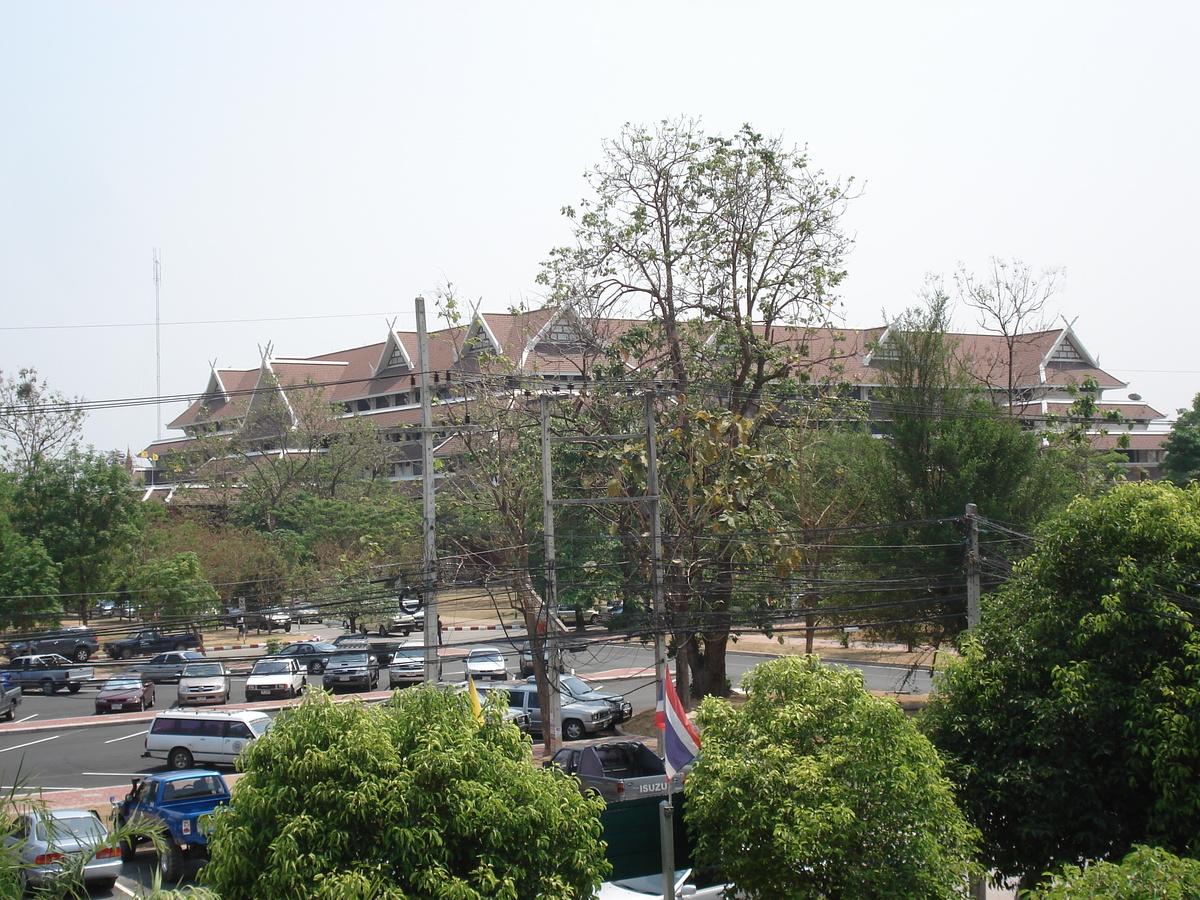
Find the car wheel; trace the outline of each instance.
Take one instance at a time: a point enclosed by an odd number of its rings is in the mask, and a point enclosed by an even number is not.
[[[55,691],[55,686],[53,681],[49,680],[43,680],[40,684],[41,692],[46,695],[52,695]]]
[[[121,660],[125,658],[125,653],[124,649],[120,648],[115,648],[109,651],[111,656],[115,660]]]
[[[83,663],[87,661],[90,655],[88,648],[84,647],[80,647],[75,649],[72,655],[72,659],[76,662]]]
[[[384,624],[380,624],[379,629],[379,633],[381,637],[389,637],[389,626]]]
[[[318,675],[324,672],[326,666],[324,661],[320,660],[315,660],[310,663],[309,668],[310,672]]]
[[[73,682],[68,685],[68,689],[71,694],[74,694],[79,692],[83,684],[77,682]]]
[[[136,844],[131,840],[122,840],[119,845],[121,859],[123,863],[133,863],[136,853]]]
[[[13,707],[9,707],[4,714],[4,719],[7,721],[12,721],[15,717],[15,711]]]
[[[289,623],[284,626],[284,629],[285,633],[290,633],[292,630],[292,625],[293,624]]]
[[[191,768],[194,763],[193,757],[191,753],[188,749],[181,747],[176,747],[169,752],[168,759],[168,767],[179,770]]]
[[[597,614],[594,614],[589,617],[587,621],[589,625],[595,625],[599,623],[599,618]]]
[[[563,740],[577,740],[582,738],[586,733],[584,726],[579,720],[570,719],[563,722]]]
[[[168,838],[165,842],[163,849],[159,854],[158,867],[164,886],[176,886],[182,879],[184,864],[183,852]]]

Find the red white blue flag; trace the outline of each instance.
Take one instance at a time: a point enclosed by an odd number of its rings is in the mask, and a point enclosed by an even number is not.
[[[672,778],[698,756],[700,745],[699,736],[689,721],[684,708],[675,688],[669,669],[665,673],[664,682],[660,686],[655,721],[657,727],[664,732],[665,766],[668,778]]]

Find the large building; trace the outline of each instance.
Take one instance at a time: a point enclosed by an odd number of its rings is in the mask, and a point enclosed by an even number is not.
[[[421,419],[417,334],[390,329],[380,342],[305,358],[279,357],[269,345],[255,368],[211,370],[204,392],[169,426],[182,435],[153,443],[141,455],[153,462],[146,475],[149,485],[172,489],[171,456],[198,448],[207,435],[236,436],[251,431],[257,415],[268,409],[288,427],[297,427],[302,414],[293,401],[301,393],[318,396],[325,407],[344,417],[358,416],[370,423],[379,439],[392,447],[385,475],[397,480],[420,479],[419,427]],[[1162,456],[1162,415],[1135,396],[1118,401],[1106,400],[1103,394],[1124,391],[1128,385],[1103,370],[1069,325],[1006,339],[997,334],[957,334],[952,337],[960,361],[997,404],[1008,406],[1027,428],[1041,431],[1059,428],[1086,379],[1096,384],[1097,414],[1119,412],[1120,423],[1094,428],[1093,444],[1121,451],[1135,477],[1156,477]],[[526,390],[560,388],[589,380],[594,364],[612,340],[636,323],[619,319],[587,320],[568,307],[521,313],[478,313],[469,324],[429,334],[430,398],[443,407],[461,401],[479,387],[481,372],[501,373]],[[805,346],[810,383],[836,385],[852,398],[870,403],[897,355],[894,326],[869,329],[799,328],[772,335],[775,342]],[[434,453],[452,455],[454,439],[449,432],[439,435]],[[284,452],[263,438],[262,453]],[[637,375],[638,361],[626,360],[631,376]]]

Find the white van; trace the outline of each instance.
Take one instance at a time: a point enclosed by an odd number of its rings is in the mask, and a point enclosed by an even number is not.
[[[145,750],[141,756],[166,760],[169,767],[175,769],[188,769],[198,762],[232,766],[237,756],[246,745],[266,732],[273,721],[266,713],[244,710],[171,709],[157,714],[145,738]]]

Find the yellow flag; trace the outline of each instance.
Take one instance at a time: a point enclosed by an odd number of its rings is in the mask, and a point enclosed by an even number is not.
[[[481,726],[484,722],[483,715],[478,693],[472,676],[468,676],[467,680],[469,692],[469,700],[471,709],[477,720]]]

